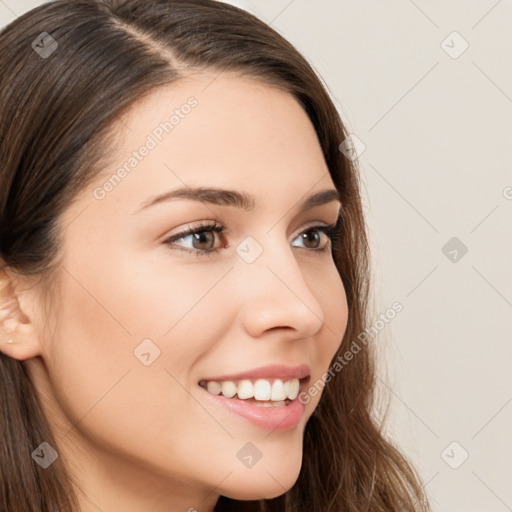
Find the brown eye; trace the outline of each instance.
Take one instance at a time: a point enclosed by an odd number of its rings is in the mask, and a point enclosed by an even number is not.
[[[221,224],[208,223],[189,228],[167,238],[163,243],[167,245],[171,248],[186,252],[191,253],[197,256],[204,255],[211,256],[218,252],[222,247],[215,247],[216,233],[223,233],[225,229]],[[296,238],[300,238],[303,244],[300,248],[310,249],[310,251],[318,252],[327,251],[331,245],[330,242],[335,231],[336,225],[319,225],[311,227],[299,234]],[[325,239],[322,244],[322,237]],[[184,246],[180,243],[187,243]],[[175,243],[179,240],[180,244]]]
[[[181,232],[166,239],[163,243],[170,246],[172,248],[196,254],[197,255],[210,255],[218,251],[219,248],[215,246],[216,233],[222,233],[224,229],[224,226],[217,224],[209,223],[211,224],[204,224],[193,228],[189,228]],[[178,241],[188,244],[184,246],[174,243]]]
[[[334,231],[334,226],[328,225],[321,225],[317,226],[314,226],[302,232],[297,238],[301,239],[303,244],[302,248],[310,249],[314,251],[324,251],[328,248],[332,239],[332,234]],[[322,245],[322,234],[325,241]]]
[[[306,248],[317,249],[321,242],[321,237],[318,232],[318,231],[314,229],[310,229],[302,234],[302,237]]]
[[[215,237],[214,232],[202,231],[191,234],[192,245],[194,249],[203,250],[212,250],[214,246],[215,242]]]

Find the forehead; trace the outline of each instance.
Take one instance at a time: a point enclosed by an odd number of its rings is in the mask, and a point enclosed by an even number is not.
[[[115,142],[112,154],[112,165],[103,169],[94,186],[104,183],[116,174],[122,174],[122,188],[133,196],[153,195],[170,188],[197,185],[207,185],[245,190],[256,197],[261,196],[274,200],[283,195],[293,195],[298,199],[318,183],[318,189],[332,184],[313,125],[297,100],[293,95],[274,86],[230,73],[204,73],[185,78],[173,84],[155,89],[135,103],[114,125]],[[269,195],[271,189],[276,189],[276,196]]]

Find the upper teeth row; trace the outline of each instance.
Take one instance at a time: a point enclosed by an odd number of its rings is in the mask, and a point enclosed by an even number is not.
[[[299,389],[299,379],[295,378],[284,382],[280,379],[275,379],[272,385],[268,379],[257,379],[254,384],[250,380],[230,381],[224,381],[220,382],[214,381],[208,381],[206,386],[208,391],[213,394],[217,395],[221,394],[226,397],[232,398],[236,393],[240,399],[248,399],[253,397],[257,400],[267,400],[280,401],[288,399],[292,400],[297,397]]]

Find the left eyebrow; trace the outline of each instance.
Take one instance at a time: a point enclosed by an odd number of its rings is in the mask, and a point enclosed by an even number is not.
[[[191,200],[208,203],[216,205],[236,207],[248,211],[252,211],[255,206],[255,201],[254,197],[247,193],[238,191],[218,188],[202,187],[183,187],[178,189],[163,193],[144,202],[140,208],[133,213],[137,213],[152,206],[160,203],[177,199],[182,199]],[[298,205],[298,212],[300,213],[314,207],[336,201],[341,205],[340,195],[336,189],[327,189],[318,192],[310,196]]]

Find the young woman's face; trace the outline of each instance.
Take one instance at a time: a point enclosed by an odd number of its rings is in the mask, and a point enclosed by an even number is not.
[[[318,227],[336,222],[340,204],[335,200],[301,210],[302,203],[322,190],[336,191],[311,122],[293,97],[269,86],[225,74],[205,74],[153,92],[119,120],[115,162],[69,206],[62,218],[63,254],[61,292],[54,333],[41,341],[41,357],[45,365],[30,367],[65,455],[76,470],[83,493],[101,509],[138,510],[136,500],[146,499],[154,511],[168,510],[171,496],[176,510],[210,510],[220,493],[240,500],[278,496],[294,485],[301,467],[304,428],[320,399],[319,393],[303,406],[297,397],[289,405],[260,406],[214,394],[221,388],[228,395],[256,391],[258,401],[279,402],[283,392],[294,394],[293,378],[300,378],[301,390],[320,381],[341,341],[347,325],[347,306],[344,288],[334,263],[326,235]],[[196,187],[232,190],[249,197],[254,207],[245,210],[231,194],[216,202],[213,192],[202,195],[202,201],[177,196],[151,204],[154,198],[180,189],[192,195]],[[204,223],[224,227],[221,233],[204,227],[198,235],[174,236]],[[129,495],[131,500],[116,508]]]

